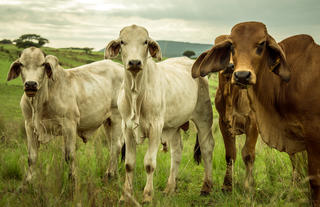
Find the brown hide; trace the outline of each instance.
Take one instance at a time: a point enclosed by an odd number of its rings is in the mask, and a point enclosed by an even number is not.
[[[320,46],[315,43],[311,36],[305,35],[298,35],[290,37],[277,44],[274,40],[268,33],[265,25],[258,22],[246,22],[235,25],[232,29],[229,39],[233,46],[227,46],[227,52],[232,52],[232,58],[235,68],[232,78],[232,82],[248,87],[248,93],[251,107],[254,111],[257,121],[259,132],[262,138],[268,145],[277,149],[291,154],[302,151],[306,149],[308,154],[308,158],[310,181],[312,191],[313,205],[320,206],[320,106]],[[225,57],[229,54],[220,54],[211,58]],[[225,52],[222,48],[219,51]]]
[[[244,134],[247,124],[251,123],[255,125],[255,119],[253,114],[250,108],[249,100],[247,94],[247,90],[241,88],[236,85],[231,84],[229,73],[225,75],[220,72],[219,75],[219,86],[217,89],[215,100],[215,105],[220,117],[223,121],[228,127],[228,131],[234,136]]]

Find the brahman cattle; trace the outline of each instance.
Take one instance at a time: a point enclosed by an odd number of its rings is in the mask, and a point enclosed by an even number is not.
[[[160,60],[162,56],[158,43],[150,38],[147,30],[139,26],[133,25],[123,28],[120,32],[119,38],[110,42],[107,46],[105,52],[105,58],[109,58],[116,57],[120,50],[125,72],[124,79],[118,100],[119,110],[123,120],[122,127],[126,145],[126,156],[125,163],[126,175],[124,187],[124,192],[119,201],[128,201],[129,197],[133,195],[133,178],[136,159],[136,144],[141,142],[144,137],[149,137],[149,145],[144,160],[144,164],[147,175],[147,180],[143,195],[143,202],[151,202],[153,195],[153,176],[156,166],[157,153],[160,142],[164,143],[168,142],[171,149],[171,165],[170,174],[165,192],[170,193],[174,192],[176,187],[176,178],[181,157],[182,145],[179,128],[191,119],[197,127],[200,147],[203,156],[205,171],[204,181],[201,191],[203,194],[207,194],[211,191],[212,185],[212,153],[214,145],[214,141],[212,135],[212,120],[213,118],[207,80],[203,78],[192,79],[191,74],[191,67],[194,61],[184,57],[168,59],[162,62],[156,63],[151,57],[154,57]]]
[[[39,144],[47,142],[54,136],[63,136],[65,144],[65,159],[70,165],[70,177],[73,184],[76,185],[75,158],[75,147],[77,134],[85,143],[91,134],[102,125],[104,125],[109,143],[111,156],[108,168],[106,174],[111,177],[116,173],[117,167],[117,157],[123,144],[123,140],[121,130],[121,117],[117,108],[117,102],[118,94],[123,78],[123,74],[122,65],[109,60],[105,60],[78,67],[73,69],[65,70],[60,66],[57,57],[50,55],[45,55],[41,49],[31,47],[24,50],[18,59],[11,64],[7,79],[9,81],[16,78],[21,74],[22,79],[24,86],[24,93],[21,99],[20,105],[24,116],[27,136],[28,148],[28,160],[29,168],[27,172],[26,181],[29,183],[34,176]]]
[[[263,140],[270,146],[290,154],[306,150],[308,155],[309,177],[312,193],[313,206],[320,206],[320,129],[319,125],[320,119],[320,109],[318,105],[320,102],[320,46],[315,43],[311,36],[305,35],[298,35],[290,37],[278,43],[269,35],[264,24],[257,22],[245,22],[236,25],[232,28],[231,33],[227,39],[214,46],[208,53],[200,64],[200,75],[203,76],[210,72],[222,70],[229,65],[231,53],[235,69],[232,78],[232,82],[244,88],[248,88],[248,94],[251,106],[256,115],[258,130]]]
[[[236,157],[236,135],[246,134],[246,142],[242,149],[242,157],[246,167],[246,178],[244,184],[245,188],[248,189],[252,186],[253,182],[252,169],[253,171],[253,165],[255,158],[255,148],[258,136],[258,132],[256,124],[255,116],[250,107],[247,92],[247,90],[243,89],[236,85],[231,84],[231,79],[234,68],[232,61],[231,60],[230,64],[219,73],[219,84],[216,92],[215,101],[215,106],[219,114],[219,124],[221,133],[224,141],[226,153],[225,157],[227,166],[222,190],[227,191],[232,190],[232,171]],[[193,66],[192,71],[193,77],[199,77],[199,66],[209,51],[206,51],[199,56]],[[215,40],[215,45],[227,39],[228,35],[220,35]]]

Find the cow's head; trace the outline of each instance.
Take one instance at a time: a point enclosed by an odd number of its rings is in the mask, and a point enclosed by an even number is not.
[[[7,81],[17,78],[20,74],[24,85],[24,91],[28,97],[34,97],[38,91],[41,87],[45,78],[53,78],[53,62],[49,56],[47,57],[40,48],[31,47],[23,50],[19,58],[11,64],[9,72],[7,77]]]
[[[264,24],[257,22],[246,22],[238,24],[233,27],[230,35],[223,41],[214,46],[208,53],[200,65],[200,75],[204,76],[209,71],[218,71],[224,69],[229,64],[230,54],[232,57],[234,68],[234,72],[232,78],[232,82],[243,86],[256,84],[256,80],[257,74],[266,69],[273,72],[286,82],[290,80],[290,73],[284,52],[280,46],[276,42],[267,32],[267,30]]]
[[[160,47],[156,41],[152,40],[149,36],[148,32],[145,28],[135,25],[131,25],[133,26],[128,26],[123,28],[120,32],[120,37],[116,40],[112,40],[107,46],[105,50],[105,57],[106,59],[115,57],[121,52],[122,61],[126,69],[132,72],[136,73],[142,70],[145,64],[148,57],[148,51],[151,56],[161,61],[162,56]]]

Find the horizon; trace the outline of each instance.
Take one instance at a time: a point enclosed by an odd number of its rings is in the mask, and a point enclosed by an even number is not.
[[[217,2],[210,0],[204,0],[200,2],[195,2],[191,0],[181,0],[175,1],[163,0],[160,7],[158,1],[147,0],[138,0],[133,2],[128,0],[121,0],[117,2],[100,0],[95,0],[88,2],[84,0],[44,0],[40,1],[28,0],[14,0],[8,1],[0,0],[0,22],[2,29],[0,33],[0,39],[7,39],[14,40],[24,34],[35,33],[49,40],[45,46],[56,48],[81,47],[90,47],[100,51],[109,41],[117,38],[120,30],[125,26],[133,24],[142,25],[149,31],[150,37],[156,40],[174,41],[201,44],[212,44],[217,36],[230,33],[232,27],[237,23],[247,21],[259,21],[266,24],[269,34],[278,41],[297,34],[308,34],[313,37],[316,42],[320,42],[320,25],[318,21],[320,17],[320,3],[315,0],[300,1],[296,0],[287,0],[281,1],[271,0],[266,2],[227,0],[223,2]]]

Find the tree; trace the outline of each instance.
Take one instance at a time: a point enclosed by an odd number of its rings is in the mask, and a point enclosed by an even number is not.
[[[25,48],[33,46],[40,48],[41,47],[47,43],[49,43],[49,40],[44,38],[39,35],[35,34],[26,34],[22,35],[17,39],[13,41],[19,49],[20,48]]]
[[[7,39],[4,39],[0,41],[0,44],[12,44],[12,41]]]
[[[86,54],[91,54],[91,53],[94,48],[90,48],[86,47],[82,49],[84,50]]]
[[[182,55],[185,56],[189,57],[189,58],[195,55],[195,52],[190,50],[185,51]]]

